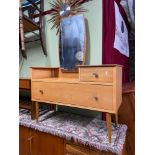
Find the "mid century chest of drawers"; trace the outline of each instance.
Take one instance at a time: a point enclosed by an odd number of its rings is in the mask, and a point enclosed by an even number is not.
[[[122,66],[118,65],[114,65],[110,65],[90,66],[79,66],[79,70],[77,73],[69,72],[62,72],[60,68],[52,68],[36,67],[32,67],[31,82],[31,91],[32,101],[35,101],[36,109],[36,116],[37,122],[39,115],[39,102],[45,102],[51,104],[63,105],[73,107],[98,111],[102,112],[106,112],[106,117],[108,132],[109,142],[111,142],[111,114],[116,114],[116,122],[117,120],[117,113],[121,103],[122,99]]]

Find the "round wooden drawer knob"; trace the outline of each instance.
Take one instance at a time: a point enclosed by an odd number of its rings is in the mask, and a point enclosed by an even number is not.
[[[39,90],[40,93],[43,94],[43,90]]]
[[[92,73],[92,75],[96,78],[98,78],[98,74],[96,73]]]
[[[98,101],[98,97],[96,96],[93,97],[95,101]]]

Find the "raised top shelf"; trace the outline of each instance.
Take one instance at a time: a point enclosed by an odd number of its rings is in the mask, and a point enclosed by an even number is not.
[[[116,76],[121,73],[122,66],[120,65],[114,64],[110,64],[108,65],[98,65],[88,66],[84,65],[78,66],[79,68],[79,72],[64,72],[58,67],[31,67],[31,80],[35,81],[54,82],[59,82],[78,83],[82,81],[85,82],[90,82],[90,83],[94,82],[100,84],[107,83],[107,85],[112,85],[115,80],[116,82]],[[86,69],[87,67],[88,69],[88,70]],[[111,68],[108,68],[109,67]]]

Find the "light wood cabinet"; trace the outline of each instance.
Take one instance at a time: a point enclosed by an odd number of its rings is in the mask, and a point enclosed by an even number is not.
[[[66,73],[62,72],[60,68],[49,68],[33,67],[31,77],[31,88],[32,99],[36,104],[36,117],[38,122],[39,111],[38,106],[39,102],[45,102],[51,104],[55,104],[86,109],[99,111],[107,113],[107,124],[108,128],[109,142],[111,142],[111,114],[117,115],[118,110],[122,101],[122,66],[118,65],[103,65],[99,66],[79,66],[79,72],[75,73]]]
[[[122,67],[118,65],[105,65],[100,66],[79,66],[79,73],[63,73],[60,68],[41,68],[33,67],[31,77],[31,85],[32,89],[31,92],[33,101],[43,102],[47,102],[52,104],[55,103],[59,105],[63,105],[76,107],[99,111],[112,113],[116,114],[120,106],[122,99]],[[97,74],[97,77],[93,76]]]

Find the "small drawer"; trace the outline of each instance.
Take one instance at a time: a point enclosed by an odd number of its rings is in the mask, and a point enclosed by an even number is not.
[[[111,67],[81,67],[79,71],[79,77],[80,81],[86,81],[101,82],[113,82],[113,68]]]

